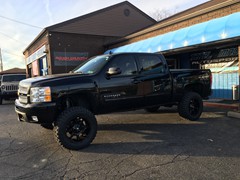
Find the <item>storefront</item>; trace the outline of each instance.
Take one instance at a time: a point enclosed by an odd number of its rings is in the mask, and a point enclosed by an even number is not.
[[[44,45],[35,52],[30,56],[26,59],[27,70],[28,74],[29,77],[33,77],[37,76],[46,75],[48,74],[48,69],[46,52],[46,46]]]
[[[213,77],[213,82],[212,87],[213,93],[211,98],[232,99],[232,90],[233,86],[239,85],[239,64],[240,30],[240,2],[236,1],[226,1],[218,4],[217,1],[211,1],[196,8],[194,13],[194,9],[188,10],[181,15],[182,14],[176,15],[175,19],[166,19],[154,26],[137,33],[128,36],[123,39],[119,40],[114,44],[109,45],[109,49],[104,53],[137,52],[147,52],[160,53],[164,54],[171,68],[175,68],[184,69],[188,68],[207,69],[211,69]],[[192,15],[190,12],[187,16],[187,11],[192,11]],[[204,5],[207,9],[201,9]],[[209,7],[210,3],[213,7]]]
[[[127,1],[84,15],[64,22],[47,27],[34,39],[24,51],[26,62],[27,76],[30,77],[52,74],[67,73],[86,60],[90,57],[104,53],[105,49],[105,45],[120,38],[144,28],[148,27],[156,23],[156,21]]]
[[[193,66],[198,64],[201,69],[210,69],[212,73],[213,82],[212,87],[212,94],[211,98],[215,98],[232,99],[232,87],[239,84],[239,76],[238,72],[239,68],[238,53],[238,47],[232,47],[228,48],[211,50],[192,54],[191,53],[190,60]]]

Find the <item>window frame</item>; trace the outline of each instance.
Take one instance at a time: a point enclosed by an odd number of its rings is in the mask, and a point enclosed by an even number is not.
[[[141,54],[137,55],[137,63],[138,67],[139,71],[138,69],[140,75],[147,75],[162,74],[166,74],[167,72],[166,66],[166,62],[164,60],[161,56],[149,54]],[[141,57],[144,57],[142,56],[148,57],[146,56],[157,58],[162,65],[163,70],[162,72],[158,71],[150,71],[154,69],[152,69],[143,71],[142,69],[143,67],[141,66],[143,66],[142,62],[139,61],[141,61]]]
[[[136,73],[132,74],[123,74],[121,73],[117,75],[112,75],[111,78],[124,77],[135,76],[139,74],[139,70],[137,61],[135,56],[130,54],[121,54],[123,55],[118,55],[113,57],[110,62],[107,63],[105,71],[106,71],[110,68],[115,66],[112,66],[112,65],[117,58],[120,58],[126,56],[132,57],[130,58],[133,60],[135,68],[136,68]],[[117,67],[115,68],[119,68],[121,67]],[[117,61],[119,61],[118,59]],[[122,69],[121,70],[122,72]]]

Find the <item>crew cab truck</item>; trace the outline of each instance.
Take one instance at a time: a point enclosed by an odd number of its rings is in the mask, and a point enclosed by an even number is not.
[[[178,105],[179,116],[191,120],[198,120],[201,115],[203,108],[203,104],[202,99],[208,97],[211,93],[211,74],[210,70],[169,70],[166,60],[161,54],[141,53],[121,53],[96,56],[92,58],[72,71],[72,73],[65,74],[51,75],[31,78],[21,81],[19,85],[19,97],[15,102],[15,108],[19,121],[26,122],[37,123],[48,129],[54,128],[56,138],[60,145],[68,149],[77,150],[86,147],[92,142],[96,135],[97,131],[97,123],[95,115],[115,112],[120,111],[127,111],[137,109],[145,109],[149,112],[157,111],[160,106],[165,106]]]
[[[7,100],[17,98],[18,85],[21,80],[26,79],[26,75],[24,74],[2,74],[0,78],[0,105],[2,105],[3,101],[3,100]]]

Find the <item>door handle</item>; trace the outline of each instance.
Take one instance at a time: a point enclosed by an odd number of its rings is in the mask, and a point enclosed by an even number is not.
[[[132,80],[133,84],[137,84],[143,82],[140,80],[133,80],[133,82]]]

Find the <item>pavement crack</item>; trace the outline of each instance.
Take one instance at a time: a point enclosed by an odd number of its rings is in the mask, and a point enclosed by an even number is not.
[[[12,145],[15,141],[15,139],[12,139],[9,143],[9,145],[5,148],[2,150],[1,150],[0,154],[0,158],[6,157],[16,153],[17,152],[9,152],[8,154],[2,155],[5,151],[6,153],[6,150],[11,150],[12,151],[11,145],[12,147]]]
[[[153,148],[153,146],[149,146],[141,150],[139,150],[135,153],[124,158],[118,162],[115,166],[111,168],[112,169],[105,174],[108,175],[112,172],[118,168],[116,167],[118,167],[125,161],[135,156],[135,155],[139,155],[151,148]]]
[[[64,167],[65,171],[63,175],[62,174],[61,179],[65,179],[65,177],[67,174],[71,169],[68,169],[68,167],[74,155],[72,154],[71,150],[67,151],[69,152],[70,156],[68,159],[68,160],[65,166]]]
[[[122,160],[118,162],[115,166],[111,168],[112,169],[105,174],[108,175],[112,172],[117,169],[118,166],[119,168],[120,164],[121,164],[128,159],[129,159],[134,155],[131,155],[127,157],[122,159]]]
[[[157,165],[149,166],[142,168],[136,170],[131,173],[124,175],[123,178],[128,178],[135,174],[140,172],[143,171],[155,168],[163,167],[164,166],[178,162],[186,161],[186,160],[190,158],[189,154],[188,157],[187,155],[184,159],[176,160],[183,154],[181,153],[180,153],[176,155],[172,158],[172,160],[165,163],[159,164]]]

